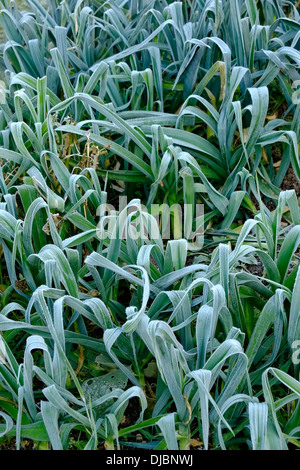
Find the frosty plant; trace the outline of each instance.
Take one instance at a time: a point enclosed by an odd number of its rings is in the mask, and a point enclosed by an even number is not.
[[[300,80],[297,80],[292,83],[292,88],[295,90],[292,95],[292,100],[293,104],[298,105],[300,104]]]
[[[0,336],[0,364],[5,364],[7,361],[7,356],[5,344],[3,339],[1,335]]]
[[[300,340],[297,340],[292,343],[292,351],[293,349],[292,360],[293,364],[298,365],[300,364]]]
[[[5,104],[6,102],[6,95],[5,84],[3,80],[0,80],[0,104]]]
[[[97,228],[97,235],[100,240],[108,239],[113,240],[117,239],[124,240],[130,239],[135,240],[140,239],[144,241],[149,240],[156,241],[160,239],[167,240],[184,238],[188,243],[188,250],[198,250],[203,247],[204,225],[204,204],[198,204],[187,204],[181,205],[177,203],[171,206],[165,203],[161,204],[151,204],[150,210],[138,199],[133,200],[127,204],[127,196],[119,196],[119,211],[113,205],[105,202],[100,204],[97,210],[97,215],[100,219]],[[193,231],[194,209],[196,213],[196,229]]]

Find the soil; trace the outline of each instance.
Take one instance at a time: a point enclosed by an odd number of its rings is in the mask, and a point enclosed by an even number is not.
[[[10,440],[10,441],[3,443],[0,444],[0,450],[17,450],[16,443],[17,442],[13,439]],[[27,439],[22,442],[20,450],[35,450],[36,448],[36,444],[32,441]]]
[[[297,177],[294,172],[293,168],[290,166],[284,178],[280,187],[281,190],[284,191],[294,189],[296,193],[297,197],[300,197],[300,183]],[[276,209],[276,205],[273,200],[269,199],[267,202],[262,194],[262,200],[265,205],[271,212],[275,210]],[[259,205],[255,198],[253,194],[251,194],[251,200],[257,210],[259,210]]]
[[[287,172],[281,186],[282,191],[283,190],[287,190],[294,189],[298,198],[300,195],[300,183],[292,168],[293,167],[290,167]]]
[[[257,257],[257,264],[245,264],[245,266],[248,272],[256,276],[262,276],[264,270],[264,266],[261,260]]]

